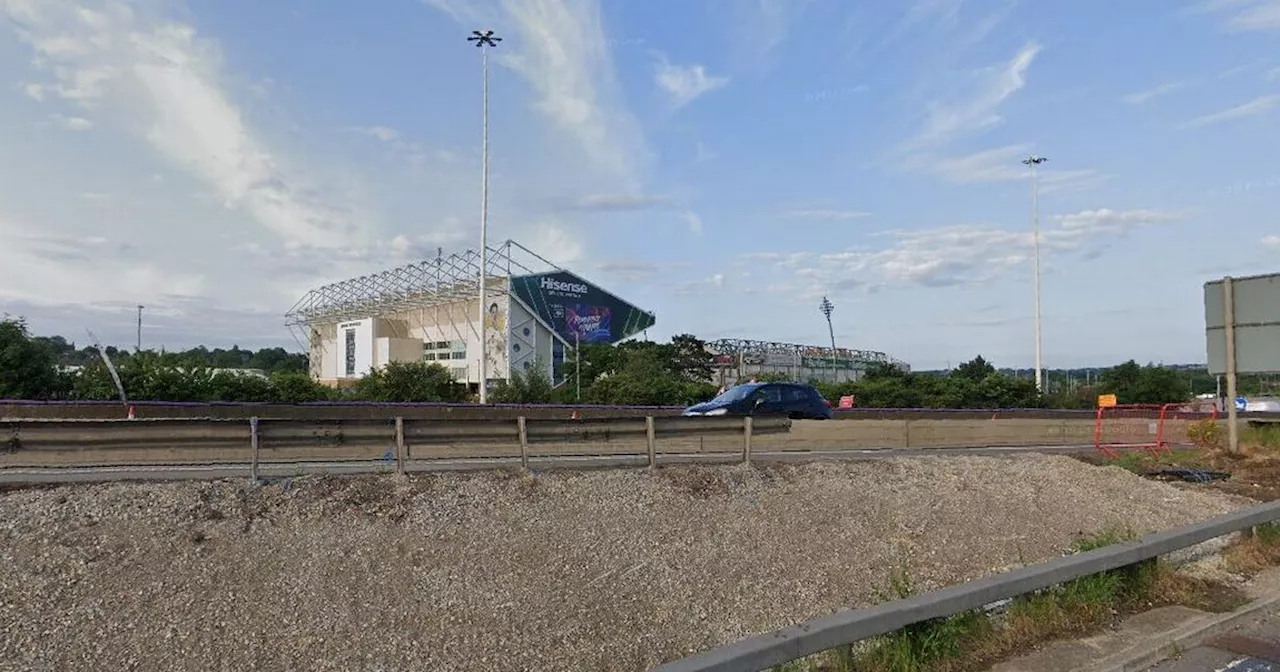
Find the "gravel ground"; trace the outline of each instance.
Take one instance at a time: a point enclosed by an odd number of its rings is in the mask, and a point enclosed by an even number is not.
[[[699,467],[537,474],[473,474],[295,479],[252,490],[243,482],[96,485],[0,493],[0,670],[637,670],[705,648],[852,606],[872,605],[894,569],[905,567],[920,590],[935,588],[1059,554],[1080,535],[1122,525],[1143,533],[1208,518],[1247,504],[1242,498],[1144,480],[1118,468],[1094,468],[1065,457],[911,459],[764,467]]]

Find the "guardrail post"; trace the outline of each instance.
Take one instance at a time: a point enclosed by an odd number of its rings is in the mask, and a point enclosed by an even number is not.
[[[751,462],[751,455],[753,428],[753,419],[751,415],[744,418],[744,424],[743,429],[744,433],[743,456],[743,463],[749,466]]]
[[[259,431],[259,418],[255,416],[249,419],[251,438],[251,460],[250,471],[251,481],[256,485],[258,482],[258,469],[260,442]]]
[[[404,418],[398,415],[395,419],[395,433],[397,473],[401,474],[405,473],[406,446],[404,434]]]
[[[521,464],[523,469],[528,469],[528,445],[527,420],[523,415],[517,418],[517,426],[521,457]]]
[[[648,465],[651,469],[656,467],[656,438],[655,419],[651,416],[646,416],[646,436],[648,459]]]

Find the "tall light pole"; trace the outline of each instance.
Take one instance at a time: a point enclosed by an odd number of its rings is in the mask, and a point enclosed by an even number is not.
[[[144,306],[140,304],[137,307],[137,330],[135,354],[140,354],[141,347],[142,321],[142,315]]]
[[[490,47],[495,47],[503,39],[495,36],[493,30],[483,31],[472,31],[472,36],[468,37],[482,53],[483,91],[482,190],[482,201],[481,206],[478,293],[478,304],[477,311],[480,354],[479,369],[479,402],[483,404],[487,403],[487,384],[486,299],[487,261],[487,218],[489,175],[489,84],[488,51]]]
[[[833,382],[838,382],[838,371],[836,365],[836,349],[833,329],[831,315],[834,309],[834,305],[825,295],[819,306],[820,310],[825,317],[828,324],[831,347],[831,359],[833,375]]]
[[[1035,328],[1035,383],[1037,391],[1043,392],[1042,346],[1041,297],[1040,240],[1040,216],[1038,202],[1038,166],[1047,161],[1046,157],[1032,155],[1022,161],[1030,169],[1032,204],[1034,258]]]

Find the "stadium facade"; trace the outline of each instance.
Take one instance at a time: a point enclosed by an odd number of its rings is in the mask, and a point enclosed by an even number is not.
[[[741,339],[720,339],[708,343],[707,348],[713,355],[713,382],[726,387],[761,377],[784,377],[791,381],[805,383],[811,382],[840,383],[860,380],[872,365],[890,365],[909,372],[909,365],[882,352]]]
[[[387,270],[312,289],[286,315],[286,323],[300,341],[305,334],[312,378],[332,386],[348,385],[391,362],[427,361],[440,363],[450,370],[456,380],[478,390],[480,362],[478,285],[480,254],[472,250]],[[510,239],[488,250],[486,269],[486,332],[487,376],[489,386],[508,379],[513,371],[526,371],[540,365],[556,384],[566,381],[566,353],[579,344],[617,343],[655,325],[655,317],[578,275],[553,264]]]

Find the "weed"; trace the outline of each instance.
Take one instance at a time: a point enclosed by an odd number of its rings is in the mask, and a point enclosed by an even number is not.
[[[1189,424],[1186,431],[1188,439],[1200,449],[1218,449],[1223,446],[1224,426],[1214,418],[1206,418]]]
[[[1241,444],[1252,445],[1265,450],[1271,450],[1280,449],[1280,426],[1272,423],[1252,423],[1241,432]]]
[[[1231,544],[1223,553],[1227,568],[1234,572],[1246,575],[1253,575],[1267,567],[1280,564],[1280,523],[1267,523],[1254,528],[1252,534],[1243,536]]]
[[[1130,528],[1113,526],[1107,528],[1100,532],[1078,539],[1073,545],[1072,550],[1079,553],[1095,550],[1116,544],[1134,540],[1138,535]]]
[[[1001,616],[991,616],[980,610],[914,624],[873,640],[844,646],[773,668],[773,672],[916,672],[926,670],[949,672],[988,668],[993,662],[1046,641],[1091,633],[1122,616],[1156,606],[1178,604],[1214,612],[1227,612],[1248,601],[1243,591],[1213,581],[1188,577],[1176,572],[1173,568],[1154,559],[1088,576],[1013,599]],[[1280,524],[1260,526],[1246,542],[1251,561],[1280,565]],[[1137,536],[1130,528],[1114,527],[1080,538],[1073,545],[1074,552],[1086,552],[1133,540]],[[906,565],[889,572],[886,590],[877,594],[881,601],[908,598],[916,592]]]

